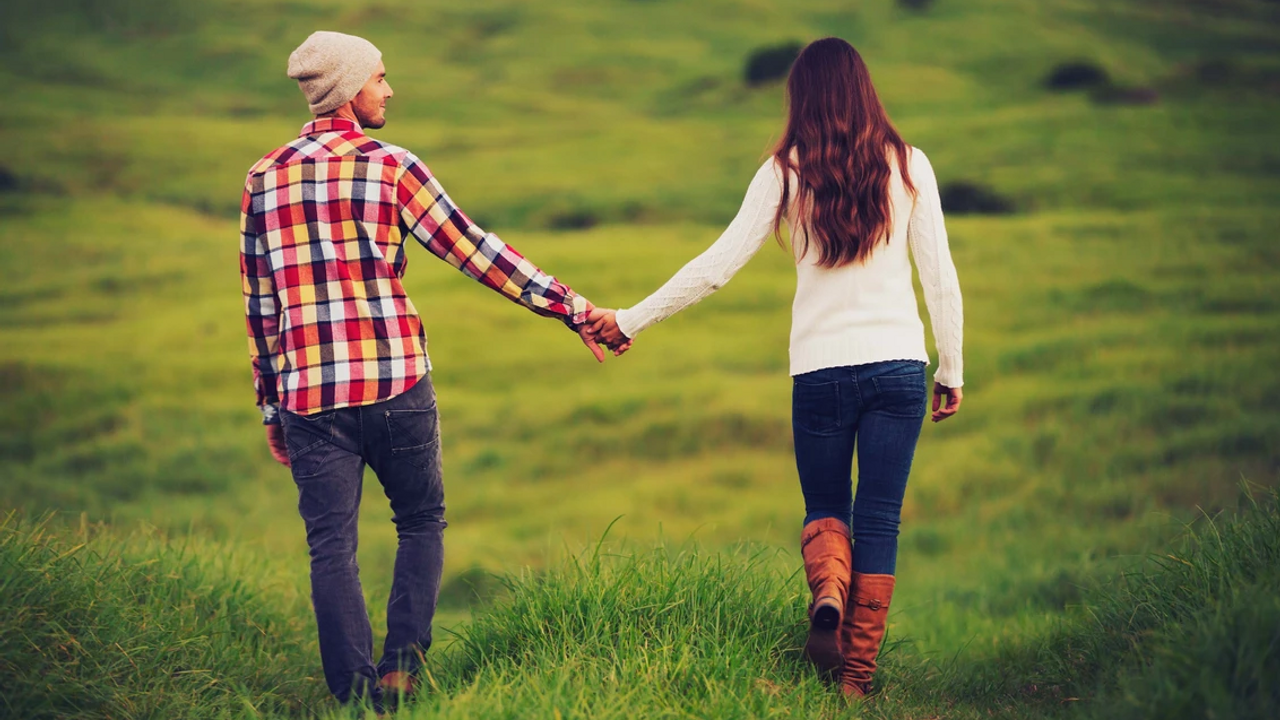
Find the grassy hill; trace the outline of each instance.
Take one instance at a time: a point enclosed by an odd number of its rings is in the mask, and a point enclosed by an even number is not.
[[[435,652],[425,677],[427,693],[397,715],[416,718],[524,718],[831,717],[852,714],[800,659],[805,599],[789,573],[790,560],[775,551],[742,547],[726,553],[709,553],[689,544],[631,551],[602,544],[546,571],[507,577],[493,605],[460,630],[446,650]],[[7,691],[1,705],[11,717],[287,717],[316,713],[335,718],[360,715],[327,707],[317,680],[300,672],[316,649],[300,626],[306,605],[270,579],[261,560],[224,555],[230,548],[189,540],[174,544],[141,534],[122,540],[94,525],[60,536],[46,526],[9,519],[0,528],[0,600],[8,611],[0,619],[0,660]],[[865,717],[1073,717],[1096,718],[1193,717],[1267,718],[1280,708],[1280,692],[1272,681],[1280,669],[1280,498],[1273,494],[1241,514],[1205,519],[1161,556],[1106,584],[1085,587],[1082,605],[1055,621],[1047,634],[1027,636],[978,661],[970,655],[918,657],[894,623],[881,672],[882,691],[855,711]]]
[[[928,152],[943,182],[975,181],[1012,200],[1016,213],[947,218],[967,305],[967,405],[959,418],[925,430],[907,496],[896,608],[892,675],[914,709],[937,692],[1015,713],[1024,696],[951,683],[934,669],[946,657],[967,678],[1054,634],[1095,578],[1108,578],[1169,541],[1196,512],[1236,506],[1241,480],[1275,486],[1280,462],[1277,222],[1280,158],[1273,119],[1280,107],[1280,5],[1264,1],[938,0],[919,12],[886,0],[865,3],[636,0],[371,4],[139,0],[11,1],[0,7],[0,136],[0,262],[9,270],[0,300],[0,509],[58,513],[48,527],[102,520],[116,543],[141,524],[207,554],[263,557],[262,577],[280,585],[269,597],[295,674],[243,685],[287,711],[316,703],[318,663],[307,618],[305,546],[290,477],[267,456],[252,402],[236,269],[235,210],[247,166],[294,135],[307,118],[300,94],[282,71],[289,51],[313,29],[347,29],[381,46],[396,93],[382,138],[414,149],[470,215],[601,305],[635,303],[719,235],[784,119],[780,85],[747,86],[742,69],[754,48],[838,33],[863,49],[889,110],[909,142]],[[637,548],[692,538],[710,553],[744,541],[785,554],[766,563],[779,576],[731,596],[796,608],[800,504],[791,456],[786,346],[793,273],[784,254],[768,247],[716,297],[644,334],[628,356],[597,368],[564,330],[506,303],[423,252],[413,254],[406,287],[424,313],[440,396],[450,520],[446,625],[462,632],[476,605],[468,582],[492,572],[554,567],[613,527]],[[502,673],[511,697],[541,697],[564,714],[586,714],[598,665],[578,675]],[[371,476],[360,557],[373,607],[386,599],[394,537]],[[1092,62],[1152,104],[1131,104],[1043,86],[1058,64]],[[695,700],[688,687],[665,698],[673,713],[714,714],[717,691],[743,700],[741,715],[769,715],[770,687],[727,685]],[[782,653],[779,708],[829,707]],[[792,647],[798,612],[772,615],[751,648]],[[442,684],[463,709],[472,685]],[[693,563],[683,581],[695,584],[716,566]],[[1153,663],[1152,683],[1176,677],[1174,666]],[[684,666],[664,655],[653,679]],[[1031,696],[1029,713],[1059,712]]]

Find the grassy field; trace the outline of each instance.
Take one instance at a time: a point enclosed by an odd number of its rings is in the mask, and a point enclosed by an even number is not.
[[[1072,714],[1077,703],[982,681],[1027,664],[1020,652],[1057,652],[1056,638],[1102,604],[1091,591],[1170,544],[1189,519],[1240,504],[1242,481],[1273,487],[1280,481],[1279,224],[1280,5],[1262,0],[939,0],[920,12],[889,2],[648,2],[283,3],[78,0],[60,5],[14,0],[0,7],[0,131],[8,146],[0,171],[0,363],[0,510],[18,510],[5,538],[53,557],[87,541],[125,574],[163,566],[157,609],[215,586],[225,605],[184,609],[147,648],[181,654],[200,618],[216,615],[237,628],[222,657],[194,654],[178,665],[227,693],[217,713],[249,713],[239,698],[258,698],[266,713],[326,712],[307,598],[305,543],[290,476],[268,457],[253,406],[237,274],[236,212],[244,171],[308,120],[300,94],[282,72],[288,52],[314,28],[347,29],[380,45],[396,92],[382,138],[414,149],[470,215],[600,305],[631,305],[717,237],[784,120],[781,85],[746,86],[741,69],[753,48],[837,33],[862,49],[902,134],[929,154],[942,182],[983,182],[1017,203],[1018,213],[947,219],[966,302],[966,405],[958,418],[924,430],[905,509],[887,702],[877,713],[956,717]],[[425,253],[413,253],[406,285],[425,318],[440,397],[450,523],[443,625],[469,639],[432,655],[440,680],[433,713],[592,717],[633,702],[630,679],[665,688],[642,704],[668,717],[806,717],[837,712],[826,691],[794,661],[802,619],[795,547],[802,512],[791,454],[786,346],[793,272],[784,253],[768,247],[721,293],[644,334],[626,357],[596,367],[571,334],[498,298]],[[638,583],[606,600],[702,588],[725,601],[697,609],[724,617],[735,648],[699,688],[686,683],[691,662],[715,656],[702,619],[652,636],[664,652],[611,667],[549,649],[536,672],[503,645],[528,639],[509,605],[489,606],[494,574],[526,573],[524,621],[577,610],[622,634],[644,631],[577,604],[568,575],[612,524],[607,545],[636,558]],[[376,622],[389,589],[394,533],[370,475],[360,557]],[[1100,64],[1120,86],[1154,89],[1155,104],[1110,104],[1042,87],[1054,65],[1078,59]],[[146,705],[136,676],[121,673],[122,692],[81,717],[208,717],[214,706]],[[1174,657],[1134,664],[1135,714],[1179,674]],[[1101,681],[1076,687],[1094,714],[1125,692]],[[37,616],[53,587],[0,599]],[[1201,715],[1211,692],[1191,689],[1169,712]],[[8,643],[0,660],[3,676],[29,664],[30,651]],[[604,594],[616,566],[605,564],[588,586]],[[124,614],[118,632],[129,638],[146,616]],[[1240,638],[1209,635],[1202,642],[1229,651]],[[30,525],[51,510],[42,542]],[[99,660],[125,667],[105,642]],[[76,579],[57,592],[93,593]]]

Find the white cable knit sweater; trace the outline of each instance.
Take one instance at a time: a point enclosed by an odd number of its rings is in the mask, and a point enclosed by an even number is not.
[[[894,222],[889,243],[877,245],[866,261],[831,269],[818,267],[816,249],[796,260],[797,279],[790,346],[791,376],[825,368],[901,359],[929,361],[914,291],[909,248],[919,272],[938,347],[939,361],[934,381],[951,388],[963,385],[962,341],[963,311],[959,283],[949,249],[935,175],[925,154],[912,147],[909,169],[917,194],[914,199],[907,191],[894,161],[890,186]],[[655,293],[631,308],[617,311],[619,329],[630,338],[652,325],[697,302],[719,289],[760,249],[772,233],[772,221],[782,195],[782,171],[772,157],[757,171],[736,218],[710,248],[686,265]],[[792,212],[787,215],[792,237],[798,239],[803,231]],[[796,197],[794,177],[791,198]]]

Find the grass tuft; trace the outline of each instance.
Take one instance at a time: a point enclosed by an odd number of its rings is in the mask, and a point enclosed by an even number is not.
[[[175,544],[143,535],[125,540],[88,527],[75,536],[53,531],[49,522],[31,522],[13,514],[0,522],[0,673],[6,688],[0,699],[0,715],[16,718],[205,718],[249,711],[296,714],[320,698],[323,682],[308,676],[318,663],[313,645],[302,641],[305,611],[299,603],[282,602],[263,590],[268,575],[213,547],[199,547],[194,539]]]

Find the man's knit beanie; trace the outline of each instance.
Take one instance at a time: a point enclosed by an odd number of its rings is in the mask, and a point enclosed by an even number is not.
[[[288,76],[297,81],[309,104],[310,110],[315,115],[327,113],[353,99],[372,75],[381,58],[381,52],[370,42],[360,37],[329,31],[317,31],[308,37],[289,57]]]

